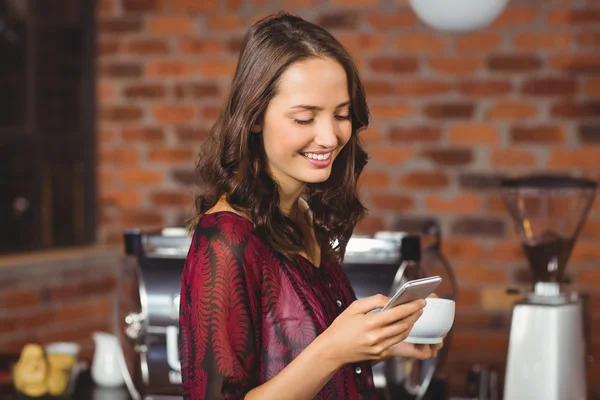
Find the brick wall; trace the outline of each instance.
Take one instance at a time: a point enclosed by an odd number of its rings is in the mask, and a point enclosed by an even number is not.
[[[99,233],[102,243],[120,242],[122,228],[130,227],[155,228],[167,225],[181,225],[190,214],[193,166],[197,148],[216,117],[231,78],[243,32],[255,19],[284,8],[330,29],[355,56],[364,81],[373,118],[372,127],[363,135],[372,158],[361,183],[371,214],[358,230],[404,229],[425,216],[436,216],[442,223],[445,241],[444,250],[457,272],[461,286],[455,338],[447,370],[455,393],[461,392],[469,365],[483,361],[502,369],[505,361],[512,299],[503,293],[507,285],[526,286],[526,265],[495,187],[499,175],[533,171],[568,171],[600,180],[600,4],[591,0],[514,1],[492,26],[476,33],[460,35],[436,33],[420,25],[404,0],[221,0],[99,0],[98,74],[101,222]],[[568,272],[575,282],[574,288],[591,294],[594,338],[591,353],[600,360],[600,246],[600,205],[597,201],[572,257]],[[600,361],[590,364],[589,374],[593,392],[600,394]]]

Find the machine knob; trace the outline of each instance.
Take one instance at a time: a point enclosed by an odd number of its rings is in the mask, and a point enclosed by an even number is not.
[[[128,337],[132,340],[137,340],[140,336],[142,329],[142,323],[144,320],[144,316],[139,313],[131,312],[125,317],[125,321],[127,325],[125,332]]]

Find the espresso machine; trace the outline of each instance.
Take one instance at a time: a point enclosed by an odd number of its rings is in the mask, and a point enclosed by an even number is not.
[[[501,192],[505,205],[512,217],[532,274],[533,288],[513,308],[503,397],[507,400],[586,400],[585,336],[584,331],[584,303],[580,294],[565,290],[564,273],[569,257],[594,200],[597,186],[593,180],[563,176],[544,175],[505,179],[501,183]]]

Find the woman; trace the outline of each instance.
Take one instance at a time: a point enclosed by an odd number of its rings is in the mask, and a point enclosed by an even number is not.
[[[182,280],[180,330],[180,354],[185,399],[371,399],[376,398],[370,365],[392,356],[428,358],[435,356],[439,346],[416,346],[403,342],[425,305],[422,299],[381,313],[367,314],[370,310],[384,306],[388,298],[382,295],[357,300],[341,265],[345,247],[356,224],[366,212],[357,195],[357,180],[368,158],[357,136],[368,124],[368,109],[356,68],[346,50],[326,31],[293,15],[281,14],[259,21],[246,33],[227,105],[200,151],[198,166],[200,193],[196,200],[198,217]]]

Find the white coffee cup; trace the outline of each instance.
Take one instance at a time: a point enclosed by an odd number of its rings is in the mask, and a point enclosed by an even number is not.
[[[423,309],[423,313],[416,322],[405,341],[409,343],[424,344],[434,344],[441,343],[444,337],[451,329],[454,321],[455,313],[455,301],[447,299],[431,297],[426,299],[427,304]]]

